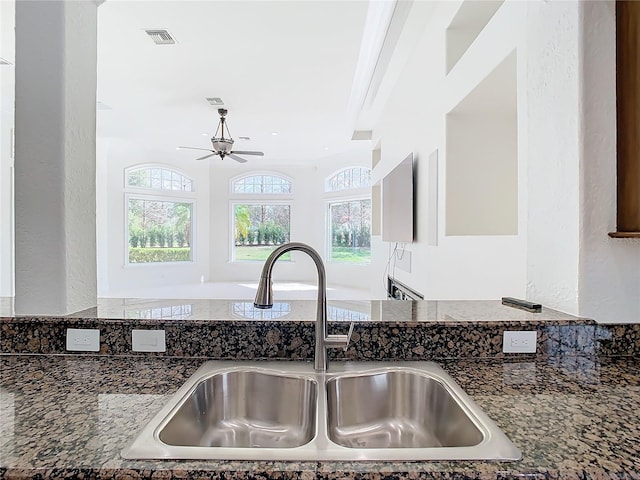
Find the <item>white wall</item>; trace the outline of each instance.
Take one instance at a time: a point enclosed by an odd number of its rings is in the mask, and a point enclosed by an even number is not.
[[[480,1],[463,2],[455,16],[450,23],[446,33],[447,67],[447,72],[449,72],[468,48],[473,42],[484,26],[500,7],[505,0],[484,0]]]
[[[209,214],[208,210],[209,190],[209,168],[207,163],[191,161],[178,163],[175,159],[162,152],[154,152],[136,145],[107,140],[99,144],[97,159],[98,163],[97,171],[105,176],[99,175],[97,189],[98,233],[98,260],[99,296],[127,296],[127,290],[149,287],[200,282],[201,275],[207,276],[209,268]],[[126,209],[124,187],[125,178],[124,169],[136,165],[146,163],[160,164],[184,173],[195,180],[195,191],[193,254],[195,262],[186,263],[180,262],[170,265],[148,264],[126,265],[126,241],[125,220]]]
[[[14,293],[13,278],[14,274],[13,257],[13,174],[14,162],[12,154],[14,121],[15,86],[14,67],[15,61],[14,57],[15,39],[14,31],[15,5],[14,1],[1,1],[0,6],[0,56],[13,64],[0,66],[0,220],[0,297],[11,297]]]
[[[238,201],[252,201],[252,196],[230,195],[230,183],[233,178],[249,173],[275,173],[293,179],[293,192],[291,196],[274,196],[273,201],[291,202],[291,240],[307,243],[317,250],[323,257],[327,258],[325,229],[327,204],[323,191],[325,177],[345,165],[369,165],[368,151],[365,147],[353,153],[321,159],[322,169],[315,166],[270,166],[258,160],[252,165],[238,165],[228,159],[222,162],[218,159],[203,162],[176,160],[131,144],[125,144],[112,140],[103,140],[98,145],[97,163],[98,179],[97,203],[98,215],[98,262],[99,296],[127,296],[127,290],[159,286],[199,283],[202,275],[207,282],[258,282],[263,262],[231,262],[232,203]],[[178,169],[196,180],[195,242],[194,247],[195,262],[191,264],[159,265],[125,265],[126,248],[125,225],[124,169],[141,163],[158,163]],[[292,262],[280,261],[274,270],[274,281],[296,281],[316,283],[317,275],[313,262],[303,253],[293,251]],[[327,283],[368,289],[370,278],[369,265],[342,265],[326,262]],[[99,114],[109,115],[107,111]]]
[[[604,322],[640,322],[640,239],[615,239],[608,237],[607,232],[616,231],[616,174],[615,169],[616,147],[615,42],[615,9],[613,1],[583,2],[579,11],[580,19],[584,26],[580,31],[583,42],[579,58],[581,63],[583,120],[581,143],[583,190],[581,197],[582,222],[580,230],[579,285],[580,294],[579,307],[580,314]]]
[[[387,102],[382,115],[374,128],[374,138],[381,139],[382,161],[375,167],[375,178],[379,180],[411,151],[415,153],[417,173],[417,229],[415,242],[406,248],[412,252],[411,274],[396,268],[395,277],[424,294],[426,299],[485,299],[506,296],[524,297],[526,280],[526,190],[522,179],[518,179],[518,234],[514,235],[445,236],[446,189],[446,144],[445,115],[450,112],[515,49],[521,48],[525,6],[517,2],[506,2],[447,76],[446,71],[445,31],[461,2],[440,2],[436,7],[422,37],[416,46]],[[428,245],[428,157],[435,149],[439,149],[438,210],[438,246]],[[522,151],[524,143],[518,138],[518,171],[525,171],[526,157]],[[375,256],[388,257],[389,244],[381,244]],[[517,67],[518,83],[523,81],[524,69],[519,61]],[[522,113],[518,107],[518,123],[522,122]],[[384,271],[378,271],[373,276],[382,276]],[[518,92],[518,105],[522,101]]]
[[[214,159],[210,169],[211,192],[209,207],[211,218],[211,256],[210,281],[219,282],[248,281],[258,282],[263,262],[231,261],[232,225],[231,205],[233,201],[252,200],[252,196],[230,196],[230,181],[234,177],[252,172],[277,174],[290,178],[293,183],[291,196],[274,196],[273,202],[291,202],[290,219],[291,230],[289,239],[309,244],[321,254],[323,250],[322,235],[323,220],[321,206],[317,201],[319,188],[317,173],[315,167],[279,167],[250,169],[239,167],[233,168],[224,166]],[[274,281],[315,281],[316,275],[312,262],[303,253],[295,252],[292,257],[293,262],[279,261],[274,271]]]
[[[16,7],[16,30],[15,203],[15,314],[67,314],[96,305],[95,142],[96,54],[97,5],[92,2],[17,2]]]
[[[411,247],[413,259],[412,273],[396,270],[397,278],[432,298],[497,298],[503,295],[529,298],[556,309],[606,322],[640,322],[640,240],[608,238],[607,232],[615,230],[615,22],[613,2],[522,2],[506,1],[447,77],[444,73],[444,31],[461,3],[440,2],[374,128],[374,138],[382,139],[382,161],[376,171],[375,178],[381,178],[412,149],[418,159],[418,239]],[[445,195],[447,155],[443,116],[488,75],[492,68],[514,48],[517,56],[518,194],[518,235],[500,237],[482,236],[470,237],[445,236]],[[437,148],[440,154],[438,182],[438,247],[427,244],[425,199],[427,195],[426,157]],[[388,254],[388,245],[382,244],[375,255]]]
[[[545,304],[567,312],[595,319],[600,322],[640,322],[640,242],[636,239],[611,239],[606,233],[615,230],[616,208],[615,14],[613,1],[570,3],[530,3],[528,11],[528,40],[530,90],[530,153],[529,184],[530,198],[529,219],[528,294]]]
[[[399,79],[374,127],[374,138],[382,141],[382,158],[373,179],[380,179],[411,151],[415,152],[418,184],[416,243],[407,247],[412,253],[412,273],[396,269],[396,277],[432,299],[495,298],[505,295],[529,298],[561,310],[609,322],[640,322],[640,240],[608,239],[606,233],[615,229],[615,162],[614,29],[613,2],[531,2],[506,1],[451,72],[446,76],[445,30],[461,5],[459,1],[442,2],[433,7],[426,29],[400,71],[390,73]],[[517,52],[518,178],[518,234],[505,236],[445,236],[446,135],[444,117],[513,50]],[[228,176],[223,179],[204,162],[192,165],[180,164],[180,168],[196,177],[211,193],[199,189],[198,204],[216,207],[209,216],[199,207],[195,265],[159,269],[153,266],[124,267],[124,217],[123,170],[126,166],[149,161],[174,162],[172,158],[159,158],[147,151],[107,142],[98,146],[98,242],[100,254],[98,261],[99,293],[126,288],[198,281],[203,273],[210,281],[228,275],[257,279],[255,266],[242,269],[228,262],[229,245],[216,245],[214,238],[229,238],[229,200],[219,197],[228,191]],[[287,168],[286,174],[300,177],[302,210],[293,214],[301,216],[295,240],[307,241],[323,253],[324,199],[309,194],[321,188],[322,171],[313,176]],[[5,88],[6,67],[3,67],[1,195],[0,296],[9,293],[7,229],[11,224],[8,198],[7,127]],[[374,297],[380,294],[389,245],[374,237],[373,268],[361,269],[327,265],[329,282],[373,286]],[[428,190],[427,159],[436,148],[440,154],[438,181],[438,246],[427,244]],[[295,265],[282,265],[276,275],[313,281],[316,276],[308,259],[299,259]],[[3,20],[9,2],[1,2]],[[420,12],[420,2],[415,2],[413,16]],[[409,19],[407,23],[420,24],[425,20]],[[218,235],[217,228],[226,228],[226,235]],[[3,25],[3,49],[7,32]]]
[[[346,154],[334,155],[318,160],[317,177],[318,181],[317,185],[322,193],[324,190],[324,180],[343,167],[362,166],[371,168],[370,141],[359,141],[358,149]],[[356,288],[367,289],[371,287],[373,266],[373,257],[371,264],[356,265],[325,261],[328,284],[350,286]],[[324,259],[328,258],[327,246],[329,241],[327,233],[329,224],[328,213],[328,201],[337,197],[320,194],[315,198],[320,201],[322,212],[322,217],[325,226],[322,232],[324,244]],[[372,289],[371,298],[377,298]],[[372,236],[372,251],[375,240]],[[371,191],[367,190],[366,194],[371,195]],[[359,195],[365,193],[361,191]]]
[[[211,190],[210,204],[211,220],[211,264],[209,280],[216,282],[241,281],[258,281],[262,268],[263,262],[239,262],[231,261],[231,202],[244,200],[251,201],[252,197],[247,195],[241,196],[229,195],[231,178],[251,172],[280,174],[293,180],[291,200],[291,241],[297,241],[309,244],[326,259],[328,257],[326,227],[327,223],[327,200],[324,194],[324,178],[343,166],[370,165],[367,151],[363,149],[349,154],[331,156],[317,162],[323,166],[277,166],[247,169],[246,165],[240,166],[227,166],[212,161],[210,174]],[[370,280],[369,265],[342,265],[324,261],[328,284],[351,286],[355,288],[367,288]],[[274,271],[274,280],[289,281],[302,281],[315,283],[317,276],[314,264],[305,254],[293,251],[292,262],[279,261]],[[274,196],[274,201],[288,202],[287,196]]]
[[[578,313],[580,197],[580,74],[578,61],[579,33],[578,2],[527,2],[527,76],[528,82],[526,106],[528,110],[527,136],[529,145],[527,178],[529,190],[528,224],[527,297],[569,313]]]

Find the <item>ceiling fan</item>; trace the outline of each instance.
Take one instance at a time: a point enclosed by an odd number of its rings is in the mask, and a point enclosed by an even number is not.
[[[247,160],[237,155],[252,155],[263,156],[264,152],[252,151],[246,151],[234,150],[232,149],[234,141],[230,136],[230,132],[227,126],[226,131],[228,138],[225,137],[226,116],[229,110],[223,108],[219,108],[218,112],[220,116],[220,120],[218,126],[214,135],[211,140],[214,149],[207,149],[192,147],[180,146],[179,149],[190,149],[207,151],[211,153],[195,159],[198,160],[203,160],[213,156],[220,156],[221,160],[227,156],[240,163],[246,163]],[[219,132],[221,136],[217,136]]]

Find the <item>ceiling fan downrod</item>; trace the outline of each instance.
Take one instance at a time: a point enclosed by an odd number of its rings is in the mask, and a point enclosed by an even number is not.
[[[229,130],[227,126],[227,134],[230,138],[225,138],[225,127],[226,121],[225,117],[228,110],[220,108],[218,112],[220,116],[220,121],[218,127],[214,136],[211,140],[214,148],[220,156],[222,160],[231,150],[234,142],[230,135]],[[217,136],[219,131],[221,134],[220,138]]]

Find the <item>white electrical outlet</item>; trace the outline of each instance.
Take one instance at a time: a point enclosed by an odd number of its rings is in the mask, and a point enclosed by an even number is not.
[[[71,351],[85,351],[98,352],[100,349],[100,329],[66,329],[66,350]]]
[[[166,350],[165,330],[134,330],[132,332],[132,350],[142,352],[165,352]]]
[[[537,331],[503,331],[503,353],[536,353]]]

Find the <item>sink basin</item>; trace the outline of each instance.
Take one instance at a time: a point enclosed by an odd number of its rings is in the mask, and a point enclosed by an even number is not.
[[[314,372],[312,364],[297,362],[239,362],[209,361],[194,373],[121,454],[126,459],[191,459],[320,461],[325,460],[480,460],[499,461],[518,460],[522,454],[442,368],[431,362],[334,362],[327,373]]]
[[[444,384],[430,376],[412,371],[396,370],[378,373],[337,377],[327,382],[328,412],[328,433],[331,440],[340,445],[351,448],[417,448],[468,447],[480,444],[484,438],[483,433],[463,407],[461,402]]]
[[[292,448],[308,443],[315,435],[316,382],[308,379],[255,371],[230,371],[209,376],[198,383],[158,433],[159,440],[168,445],[181,446],[259,448],[275,447],[280,448]]]

